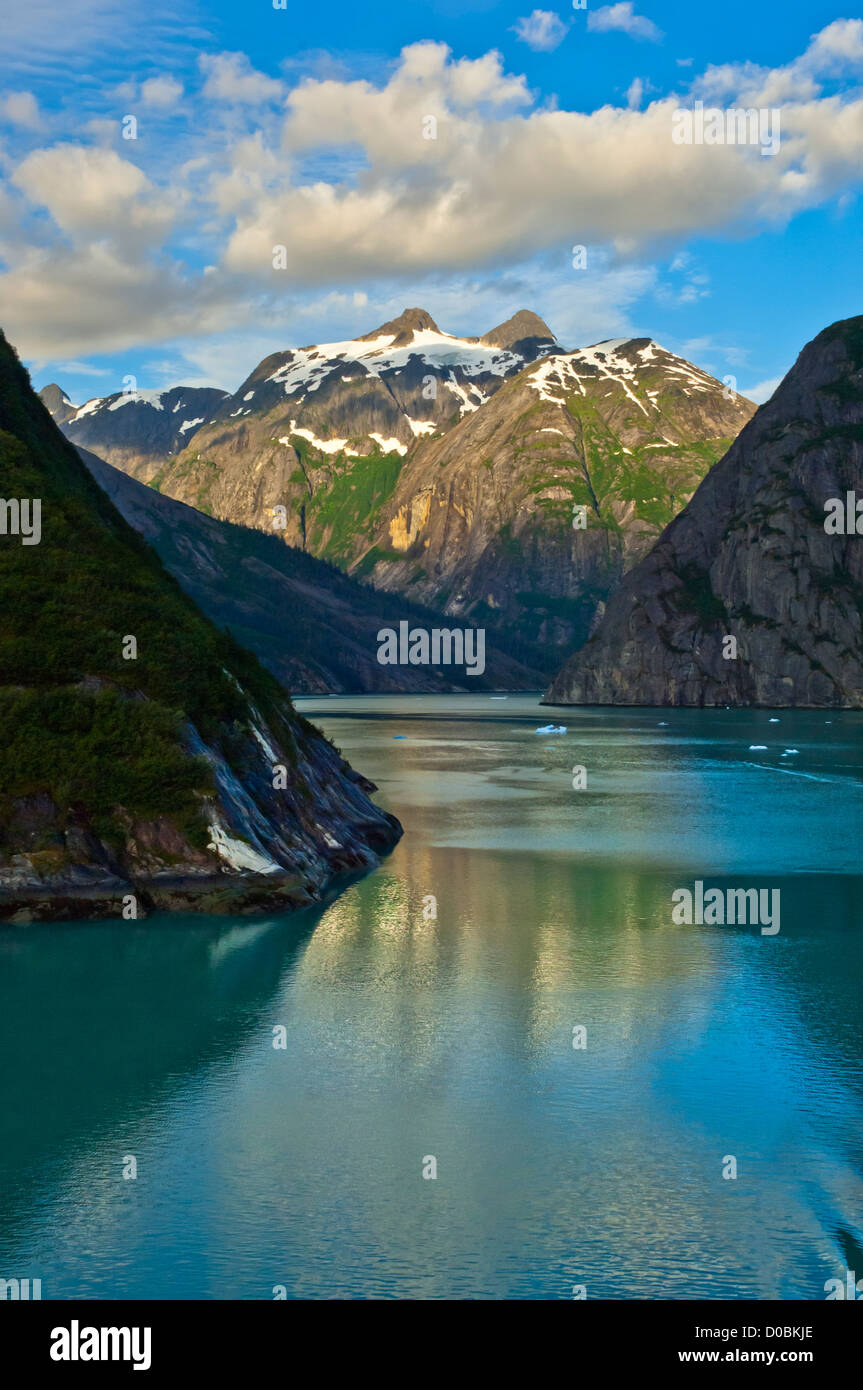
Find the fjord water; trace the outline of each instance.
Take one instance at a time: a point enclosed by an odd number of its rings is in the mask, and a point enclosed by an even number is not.
[[[0,1278],[42,1278],[42,1297],[271,1298],[280,1284],[290,1297],[571,1298],[578,1284],[593,1298],[825,1298],[825,1280],[863,1273],[863,875],[863,716],[843,713],[760,711],[546,710],[533,696],[472,696],[299,700],[356,766],[380,784],[379,799],[402,819],[406,836],[382,867],[315,912],[263,919],[162,918],[145,922],[16,927],[0,930],[0,1014],[4,1062],[0,1127]],[[674,925],[671,892],[699,879],[711,886],[781,889],[781,930],[773,937],[747,926]],[[587,768],[587,788],[573,789],[573,766]],[[585,1049],[573,1049],[574,1026],[587,1028]],[[437,1179],[422,1178],[428,1156],[436,1158]],[[552,718],[567,734],[536,734]],[[137,1160],[137,1179],[122,1177],[129,1156]],[[738,1178],[722,1178],[733,1155]]]

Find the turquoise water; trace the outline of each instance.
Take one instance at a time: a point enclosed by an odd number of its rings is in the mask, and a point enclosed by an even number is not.
[[[279,1284],[293,1297],[570,1298],[577,1284],[592,1298],[824,1298],[824,1281],[863,1268],[863,717],[851,714],[740,712],[540,709],[535,698],[477,696],[298,700],[298,704],[380,788],[379,798],[403,820],[406,837],[382,867],[316,912],[259,921],[167,917],[149,922],[7,928],[0,931],[0,1026],[5,1061],[0,1126],[0,1277],[41,1278],[43,1297],[270,1298]],[[721,887],[780,888],[782,930],[673,924],[671,892],[699,880]],[[551,718],[568,726],[566,736],[534,733]],[[587,788],[572,788],[574,765],[587,768]],[[137,1159],[137,1179],[123,1179],[125,1157]],[[737,1159],[737,1179],[722,1179],[727,1156]],[[577,1025],[586,1028],[587,1048],[572,1048]],[[437,1178],[422,1178],[427,1158],[436,1158]],[[285,1027],[285,1049],[272,1047],[277,1026]]]

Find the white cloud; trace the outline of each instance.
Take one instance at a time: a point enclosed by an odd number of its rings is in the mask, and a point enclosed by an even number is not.
[[[202,278],[190,283],[178,266],[163,259],[150,261],[132,257],[105,243],[95,242],[60,254],[56,248],[29,248],[0,279],[4,331],[24,357],[44,360],[87,354],[124,351],[145,342],[167,341],[188,333],[191,324],[201,334],[222,331],[256,309],[252,300],[242,309],[235,289],[229,294],[219,281]]]
[[[627,104],[630,109],[640,109],[644,93],[644,82],[640,77],[634,78],[627,91]]]
[[[40,129],[43,123],[35,96],[29,91],[8,92],[0,101],[0,118],[13,124],[27,129],[36,130]]]
[[[518,38],[536,51],[550,51],[559,46],[568,31],[568,27],[555,12],[536,9],[529,16],[517,20],[514,30]]]
[[[198,0],[150,0],[130,17],[129,0],[64,0],[60,9],[55,0],[28,0],[17,5],[10,0],[2,6],[3,43],[0,55],[0,71],[30,73],[43,79],[49,74],[69,80],[70,71],[95,71],[113,74],[115,61],[133,55],[137,63],[144,52],[150,62],[157,64],[175,61],[200,43],[204,34]]]
[[[802,103],[816,101],[822,89],[822,79],[833,77],[844,69],[857,69],[863,71],[863,20],[836,20],[813,36],[805,52],[789,64],[772,70],[752,62],[711,65],[694,84],[694,92],[706,100],[719,101],[733,96],[743,104],[757,106],[783,106],[787,103]]]
[[[156,108],[171,108],[183,97],[183,88],[181,83],[169,75],[163,75],[143,81],[141,88],[141,98],[145,105]]]
[[[863,98],[856,92],[783,105],[781,150],[769,160],[746,148],[674,145],[671,135],[677,96],[651,102],[645,110],[635,108],[638,86],[630,88],[631,110],[606,106],[589,113],[535,108],[522,115],[509,107],[527,102],[523,79],[504,74],[497,53],[480,60],[454,62],[444,44],[411,45],[386,83],[377,86],[368,81],[306,80],[289,95],[282,148],[296,155],[333,153],[335,174],[300,182],[282,153],[252,177],[243,158],[221,186],[244,187],[223,261],[227,269],[279,283],[339,284],[391,274],[413,277],[516,263],[533,254],[568,244],[612,243],[631,256],[664,239],[779,222],[842,191],[860,177],[859,150],[863,141]],[[745,68],[723,70],[722,87],[765,85],[783,76]],[[275,280],[271,255],[276,244],[288,247],[288,269]],[[352,178],[338,173],[346,148],[357,151]],[[436,139],[424,139],[424,120],[433,114]],[[692,299],[704,292],[692,283],[686,292]],[[707,78],[716,87],[720,69]]]
[[[76,360],[62,360],[54,363],[54,370],[60,374],[93,377],[107,377],[112,375],[111,369],[107,367],[98,367],[89,363]],[[35,369],[40,369],[45,364],[36,364]]]
[[[589,11],[587,28],[597,32],[621,31],[638,40],[659,41],[662,37],[662,32],[649,18],[635,14],[633,0],[620,0],[620,2]]]
[[[203,89],[203,95],[206,99],[221,103],[236,104],[263,105],[281,100],[285,90],[282,83],[254,69],[245,53],[225,53],[214,55],[201,54],[199,65],[206,78]]]
[[[17,168],[11,180],[35,204],[46,209],[59,228],[74,235],[121,239],[129,252],[140,243],[162,237],[173,216],[170,201],[157,191],[141,170],[109,149],[62,144],[32,152]]]
[[[863,66],[863,19],[837,19],[813,36],[806,53],[800,61],[802,65],[808,65],[820,72],[837,70],[845,67]]]
[[[279,106],[271,103],[284,86],[229,54],[203,65],[221,119],[196,122],[170,142],[134,142],[115,153],[116,124],[89,128],[102,144],[62,144],[33,152],[13,170],[11,197],[0,192],[0,296],[4,318],[27,353],[73,357],[213,333],[229,341],[244,332],[305,341],[355,320],[358,331],[394,315],[408,294],[448,323],[490,324],[521,304],[537,308],[571,343],[630,331],[627,308],[641,292],[669,304],[692,303],[710,290],[698,266],[681,262],[663,277],[642,263],[672,254],[689,237],[729,232],[752,235],[861,185],[863,94],[853,83],[822,96],[818,72],[832,72],[840,31],[829,25],[796,62],[772,71],[747,63],[710,69],[699,82],[738,104],[743,93],[784,90],[781,149],[769,159],[756,149],[674,145],[672,112],[699,89],[648,101],[649,83],[637,78],[626,94],[631,108],[608,105],[586,112],[535,105],[523,76],[505,72],[499,53],[457,60],[444,43],[415,43],[377,80],[331,76],[298,80]],[[590,270],[580,275],[571,269],[571,246],[590,247]],[[273,246],[287,246],[288,270],[273,270]],[[853,55],[856,27],[848,20],[843,53]],[[369,306],[352,302],[360,284]]]

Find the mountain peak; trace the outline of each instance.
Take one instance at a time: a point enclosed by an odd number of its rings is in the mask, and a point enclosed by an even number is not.
[[[440,330],[432,317],[427,311],[417,307],[406,309],[395,319],[384,324],[372,332],[362,337],[358,341],[370,341],[383,336],[393,336],[393,347],[410,345],[416,332],[427,331],[439,333]]]
[[[844,518],[835,534],[827,529],[831,504],[841,507],[860,483],[863,416],[863,316],[831,326],[807,345],[768,403],[762,404],[644,558],[615,591],[593,636],[563,667],[545,698],[545,703],[646,705],[863,708],[863,658],[860,653],[858,600],[863,578],[863,555],[846,537],[854,531]],[[774,517],[793,518],[777,547]],[[739,634],[740,650],[729,659],[728,635]]]
[[[553,344],[557,341],[546,323],[537,315],[529,310],[521,309],[503,323],[483,335],[482,342],[504,349],[510,349],[519,343],[529,340],[541,340]]]
[[[40,399],[57,423],[64,423],[76,409],[65,391],[56,383],[52,382],[41,389],[38,393]]]

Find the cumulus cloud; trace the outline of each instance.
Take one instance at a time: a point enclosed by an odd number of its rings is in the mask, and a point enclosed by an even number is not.
[[[145,105],[156,108],[169,108],[173,106],[182,98],[183,92],[182,84],[171,76],[166,75],[152,78],[143,82],[141,88],[141,98]]]
[[[805,52],[789,64],[773,69],[751,62],[710,65],[694,83],[693,92],[706,100],[724,100],[733,96],[744,104],[758,107],[810,102],[818,98],[825,78],[833,77],[844,71],[863,71],[863,20],[836,20],[813,36]]]
[[[633,0],[620,0],[620,2],[589,11],[587,28],[598,32],[621,31],[638,40],[659,41],[662,37],[662,31],[648,18],[635,13]]]
[[[253,68],[247,56],[242,53],[222,53],[215,55],[202,54],[198,63],[205,76],[203,95],[208,100],[230,104],[263,105],[281,100],[285,89],[280,81],[273,79]]]
[[[62,144],[32,152],[15,170],[11,180],[34,204],[46,209],[59,228],[72,234],[121,240],[128,249],[162,237],[173,216],[170,200],[158,192],[141,170],[109,149],[69,144]]]
[[[846,67],[863,66],[863,19],[837,19],[813,36],[807,52],[800,61],[802,66],[810,66],[820,72],[839,70]]]
[[[187,333],[191,322],[199,333],[221,331],[242,316],[235,293],[229,295],[220,283],[207,277],[191,281],[177,265],[163,258],[151,261],[131,257],[105,242],[58,252],[57,248],[29,248],[1,278],[4,328],[9,338],[26,357],[49,360],[72,355],[122,351],[145,341],[167,340]]]
[[[822,83],[857,54],[858,21],[839,21],[820,32],[797,61],[774,71],[747,63],[711,68],[685,93],[647,102],[648,84],[637,78],[627,92],[628,105],[583,112],[536,105],[523,76],[507,73],[497,52],[460,60],[442,43],[408,45],[385,78],[305,77],[289,87],[258,72],[239,54],[220,54],[202,61],[205,91],[223,108],[225,124],[202,122],[183,140],[181,159],[141,140],[119,154],[107,144],[59,144],[31,153],[12,170],[10,197],[0,192],[0,290],[6,319],[27,351],[68,357],[202,333],[234,334],[300,313],[303,298],[332,303],[333,321],[343,319],[359,284],[375,303],[384,284],[395,301],[402,283],[434,307],[423,287],[453,286],[454,299],[479,292],[469,286],[523,274],[526,283],[507,302],[538,302],[539,264],[561,289],[548,314],[561,334],[573,323],[571,341],[585,341],[584,320],[598,323],[615,293],[651,292],[669,302],[692,302],[709,291],[697,267],[680,265],[663,281],[641,268],[693,236],[729,231],[750,234],[860,186],[863,95],[853,82],[824,96]],[[781,149],[770,159],[747,147],[675,145],[672,112],[707,91],[735,105],[755,94],[783,91]],[[580,278],[571,268],[571,247],[591,247],[591,274]],[[287,269],[274,269],[274,247],[285,246]],[[612,259],[599,276],[602,247]]]
[[[518,38],[536,51],[550,51],[558,47],[568,32],[568,27],[555,12],[536,9],[528,16],[517,20],[514,30]]]
[[[412,276],[506,263],[568,243],[613,243],[634,252],[656,241],[718,230],[738,224],[781,220],[840,191],[847,182],[859,180],[859,151],[863,137],[863,101],[858,94],[820,98],[807,87],[804,100],[782,107],[782,148],[769,160],[747,147],[675,145],[670,138],[678,97],[667,97],[638,110],[644,89],[630,88],[631,109],[604,107],[589,113],[546,109],[518,110],[529,99],[522,80],[505,74],[495,53],[481,60],[454,62],[444,44],[411,45],[387,83],[306,80],[289,95],[283,134],[284,150],[296,153],[360,147],[360,175],[301,182],[275,168],[238,210],[223,262],[232,271],[271,276],[273,246],[285,245],[289,269],[277,273],[318,285],[393,273]],[[705,82],[717,91],[780,85],[784,74],[742,68],[708,74]],[[426,117],[433,116],[432,138],[426,138]]]
[[[41,128],[43,123],[35,96],[29,91],[8,92],[0,101],[0,118],[12,124],[26,129],[37,130]]]

